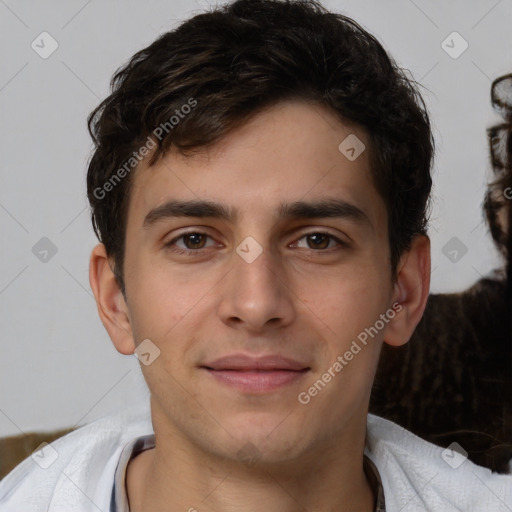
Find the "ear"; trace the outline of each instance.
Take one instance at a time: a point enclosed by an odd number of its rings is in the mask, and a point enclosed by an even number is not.
[[[129,317],[128,308],[116,278],[110,266],[104,244],[98,244],[93,250],[91,254],[89,270],[89,281],[96,300],[98,312],[102,322],[108,333],[114,345],[119,352],[126,355],[133,354],[135,347]]]
[[[396,312],[395,317],[387,324],[383,341],[392,346],[401,346],[408,342],[421,318],[425,309],[429,293],[431,268],[430,245],[430,239],[424,235],[416,235],[412,241],[410,250],[403,254],[398,265],[397,279],[394,288],[391,308]]]

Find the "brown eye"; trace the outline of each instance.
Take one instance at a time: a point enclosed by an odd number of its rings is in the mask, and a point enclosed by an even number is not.
[[[305,234],[293,245],[302,249],[311,249],[316,251],[320,251],[334,249],[338,246],[338,249],[348,245],[328,232],[314,232],[312,233]]]
[[[204,249],[205,250],[213,248],[215,245],[215,241],[208,234],[200,232],[188,232],[190,233],[185,233],[164,244],[165,249],[179,254],[194,255],[200,255],[205,253],[200,250]]]
[[[206,242],[206,236],[200,233],[193,233],[187,234],[182,236],[184,244],[187,249],[199,249],[203,248]]]
[[[315,233],[306,236],[308,242],[308,246],[313,249],[326,249],[329,245],[330,240],[331,236],[321,233]]]

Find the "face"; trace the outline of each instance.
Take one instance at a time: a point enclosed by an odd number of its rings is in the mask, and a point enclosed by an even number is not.
[[[290,460],[318,449],[365,424],[369,395],[381,345],[394,321],[389,311],[397,295],[391,279],[386,209],[370,178],[367,150],[354,160],[348,158],[338,147],[351,134],[369,147],[364,131],[344,125],[322,106],[290,101],[268,109],[208,151],[186,158],[172,151],[151,168],[140,167],[135,174],[127,222],[125,263],[126,309],[135,346],[149,338],[152,353],[161,352],[151,364],[141,366],[151,394],[155,433],[177,437],[209,453],[235,460],[250,445],[264,461]]]

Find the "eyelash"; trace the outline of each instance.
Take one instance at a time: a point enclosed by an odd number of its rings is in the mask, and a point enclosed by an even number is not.
[[[164,244],[164,248],[165,248],[179,255],[200,256],[203,249],[184,249],[173,247],[176,242],[188,235],[201,235],[211,239],[214,239],[205,232],[195,231],[190,232],[184,233],[168,242]],[[348,247],[348,244],[344,242],[330,233],[321,231],[313,231],[308,233],[304,233],[294,244],[308,236],[315,235],[321,235],[326,236],[335,241],[341,247]],[[340,249],[335,247],[334,248],[324,249],[307,249],[315,253],[330,253]]]

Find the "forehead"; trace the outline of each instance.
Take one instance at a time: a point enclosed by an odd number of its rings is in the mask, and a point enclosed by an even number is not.
[[[329,109],[320,105],[291,101],[276,105],[257,115],[210,148],[202,150],[192,156],[183,156],[173,147],[150,168],[142,163],[135,173],[129,209],[129,219],[136,217],[139,226],[150,211],[172,199],[194,201],[206,199],[227,205],[233,219],[242,220],[244,215],[267,214],[283,211],[283,205],[292,202],[316,201],[327,197],[340,199],[364,212],[374,227],[386,214],[384,204],[373,184],[369,168],[367,134],[360,128],[342,123]]]

